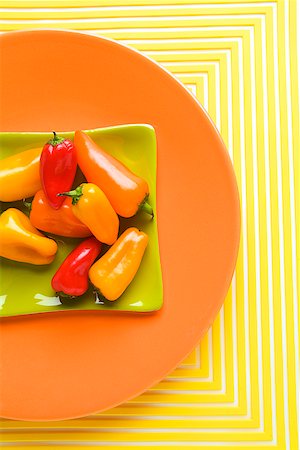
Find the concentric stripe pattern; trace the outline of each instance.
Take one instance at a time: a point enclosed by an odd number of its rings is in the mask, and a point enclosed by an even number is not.
[[[0,31],[35,28],[68,28],[113,38],[143,52],[177,76],[205,107],[221,132],[233,162],[238,180],[242,209],[242,236],[236,271],[225,304],[211,329],[182,365],[156,386],[130,402],[104,413],[81,419],[62,422],[41,423],[2,421],[2,445],[17,448],[42,448],[46,445],[58,448],[98,446],[105,448],[184,448],[219,449],[223,447],[242,449],[299,449],[299,413],[296,408],[300,382],[299,365],[299,307],[298,303],[300,243],[300,136],[299,99],[296,42],[298,0],[251,1],[223,0],[153,0],[149,1],[127,0],[19,1],[1,1]]]

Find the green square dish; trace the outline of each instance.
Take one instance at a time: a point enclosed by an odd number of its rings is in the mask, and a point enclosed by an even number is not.
[[[58,251],[55,259],[52,264],[44,266],[37,266],[13,261],[0,257],[1,270],[0,289],[0,317],[49,312],[73,310],[91,310],[95,311],[106,310],[141,312],[148,312],[155,311],[161,308],[163,300],[162,280],[159,251],[156,213],[153,220],[145,213],[140,212],[133,218],[120,220],[120,232],[131,226],[135,226],[148,234],[149,242],[140,267],[133,281],[119,299],[114,302],[99,300],[91,287],[85,295],[76,299],[59,299],[51,287],[51,279],[62,262],[70,252],[81,240],[77,239],[71,239],[59,236],[51,236],[58,242]],[[149,125],[136,124],[89,130],[85,131],[108,152],[117,158],[133,171],[147,180],[149,184],[150,192],[149,201],[156,212],[156,141],[154,128]],[[0,134],[0,159],[34,147],[42,146],[50,138],[50,133],[5,132]],[[22,208],[21,203],[2,203],[4,209],[14,206]],[[61,136],[73,138],[73,132],[61,132]],[[73,186],[77,186],[82,180],[78,177]]]

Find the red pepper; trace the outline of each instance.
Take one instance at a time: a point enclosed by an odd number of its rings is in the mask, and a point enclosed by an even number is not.
[[[101,244],[94,236],[81,242],[66,258],[55,274],[52,279],[52,287],[59,295],[75,297],[83,295],[88,290],[88,274],[91,266],[101,251]]]
[[[73,143],[71,140],[59,137],[58,137],[54,131],[54,137],[46,143],[42,151],[40,161],[40,175],[42,186],[50,205],[55,209],[59,209],[63,202],[64,198],[57,196],[58,193],[71,190],[72,185],[75,177],[77,165],[77,160],[75,148]]]

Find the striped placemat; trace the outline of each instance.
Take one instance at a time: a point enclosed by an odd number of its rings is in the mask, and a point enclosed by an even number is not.
[[[69,447],[73,449],[92,446],[114,449],[159,448],[185,448],[218,449],[222,447],[241,449],[299,449],[299,416],[297,410],[300,380],[299,369],[299,312],[297,288],[300,284],[300,134],[299,99],[296,44],[298,0],[249,1],[201,0],[75,0],[31,1],[0,0],[0,31],[39,28],[60,28],[78,30],[115,39],[142,51],[172,72],[191,90],[208,111],[221,133],[233,161],[239,185],[242,209],[242,237],[236,272],[224,306],[212,328],[184,363],[159,384],[133,400],[107,412],[81,419],[46,423],[22,422],[2,420],[1,445],[17,448]]]

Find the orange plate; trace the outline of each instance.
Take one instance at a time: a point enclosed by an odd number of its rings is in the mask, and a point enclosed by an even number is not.
[[[1,111],[0,126],[2,131],[40,131],[86,129],[132,123],[149,123],[155,127],[158,141],[158,221],[164,289],[164,307],[159,313],[140,315],[107,312],[59,313],[1,319],[1,413],[4,417],[31,420],[47,420],[77,417],[112,407],[140,393],[161,379],[187,355],[212,323],[221,306],[229,286],[237,256],[240,225],[238,192],[231,163],[219,135],[210,120],[190,93],[167,72],[142,55],[113,41],[73,32],[41,30],[5,34],[1,36]]]

